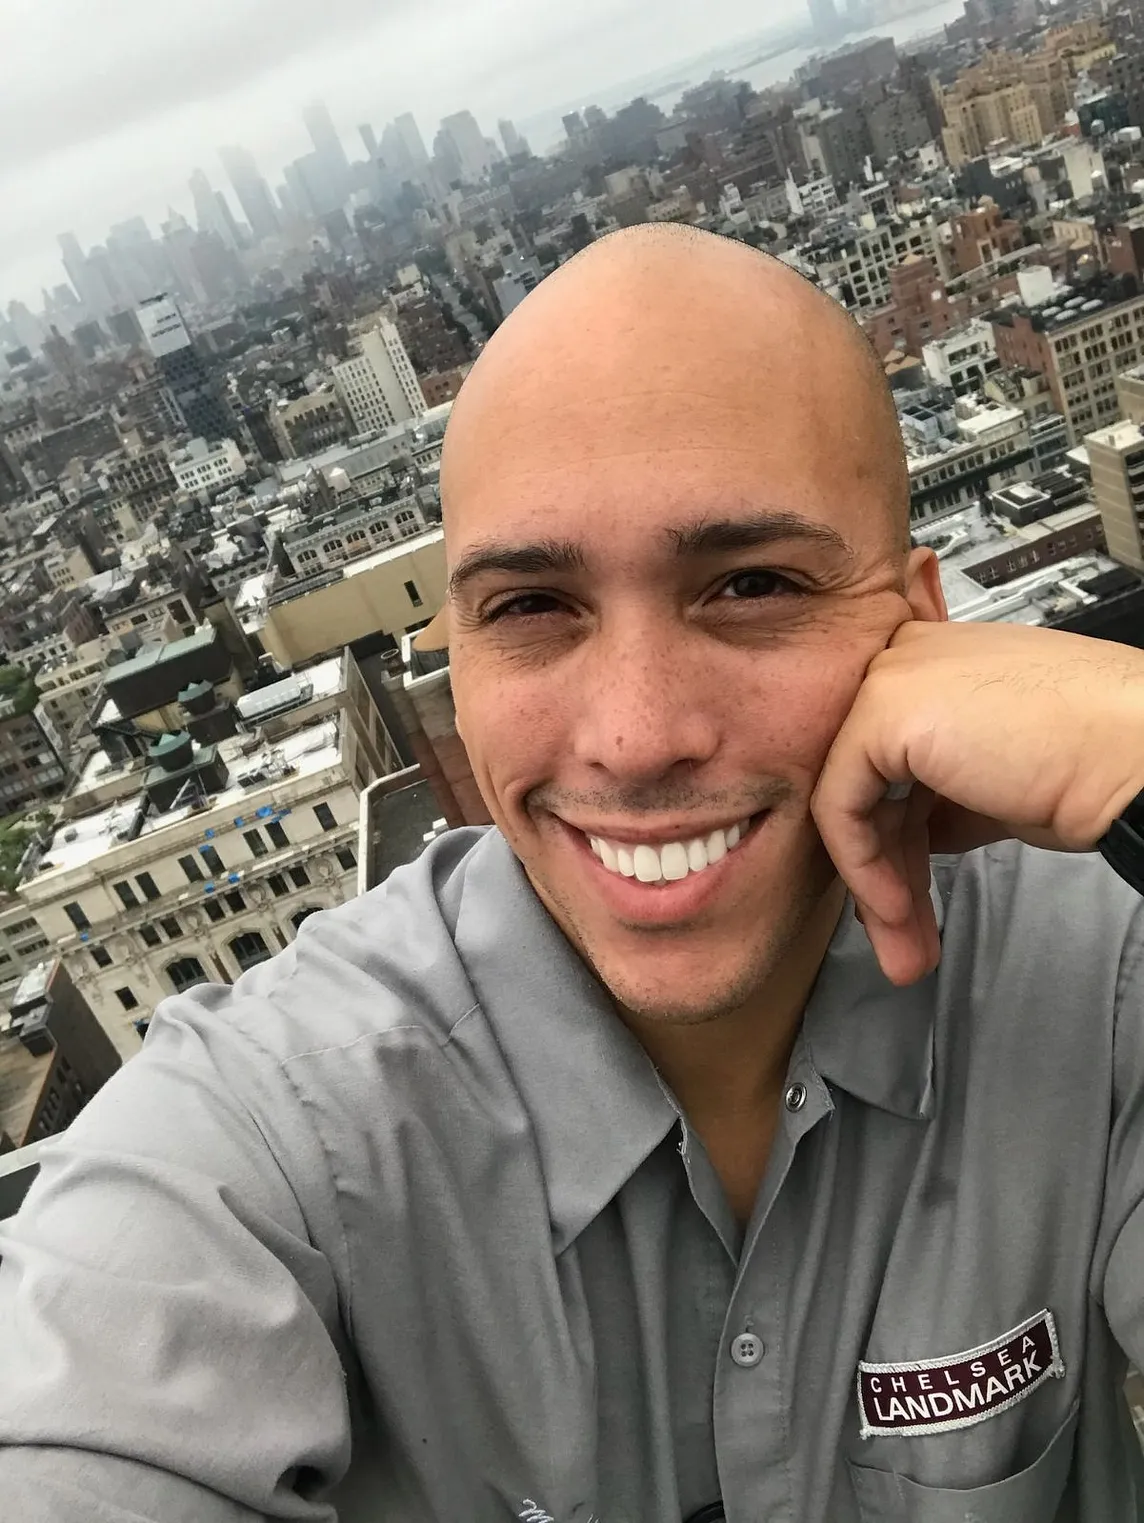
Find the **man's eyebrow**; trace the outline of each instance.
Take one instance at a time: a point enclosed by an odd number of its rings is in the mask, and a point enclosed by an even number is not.
[[[829,526],[788,511],[761,510],[747,515],[726,519],[701,518],[692,524],[668,528],[664,531],[676,554],[682,557],[694,557],[761,548],[778,542],[799,541],[810,542],[849,559],[854,556],[854,550],[840,533]]]
[[[519,544],[488,542],[478,545],[460,557],[449,578],[449,596],[454,599],[468,584],[481,575],[496,572],[523,575],[543,575],[583,571],[586,565],[582,548],[570,540],[545,539],[533,543]]]

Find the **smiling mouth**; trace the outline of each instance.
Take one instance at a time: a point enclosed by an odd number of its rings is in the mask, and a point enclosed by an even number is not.
[[[677,882],[705,871],[736,850],[751,830],[765,815],[766,811],[709,833],[686,841],[634,843],[609,841],[601,837],[585,835],[591,849],[606,871],[650,885]]]

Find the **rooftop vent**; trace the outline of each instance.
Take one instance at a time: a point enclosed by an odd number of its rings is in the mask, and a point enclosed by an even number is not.
[[[193,753],[193,742],[189,732],[163,734],[148,750],[148,760],[166,772],[173,773],[183,770],[190,765]]]

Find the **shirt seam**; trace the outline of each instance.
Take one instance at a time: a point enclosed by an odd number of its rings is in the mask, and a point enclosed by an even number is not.
[[[324,1139],[309,1115],[300,1090],[287,1068],[288,1059],[283,1059],[269,1049],[248,1027],[243,1031],[246,1038],[282,1075],[289,1087],[299,1113],[304,1119],[308,1130],[318,1144],[334,1201],[338,1202],[339,1194],[329,1152]],[[349,1251],[348,1238],[340,1208],[334,1207],[338,1234],[347,1274],[347,1297],[345,1311],[345,1328],[351,1347],[356,1345],[354,1330],[354,1306],[355,1294],[353,1261]],[[257,1118],[248,1106],[244,1106],[281,1172],[285,1173],[274,1149]],[[286,1177],[288,1186],[310,1234],[306,1211],[291,1181]]]

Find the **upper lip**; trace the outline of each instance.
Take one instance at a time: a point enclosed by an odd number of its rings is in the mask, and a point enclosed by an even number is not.
[[[619,844],[639,845],[652,842],[665,843],[676,841],[688,842],[697,839],[705,839],[717,831],[730,829],[733,825],[747,823],[761,810],[709,822],[689,821],[676,821],[659,824],[652,822],[594,825],[586,825],[560,817],[564,823],[579,831],[586,836]]]

